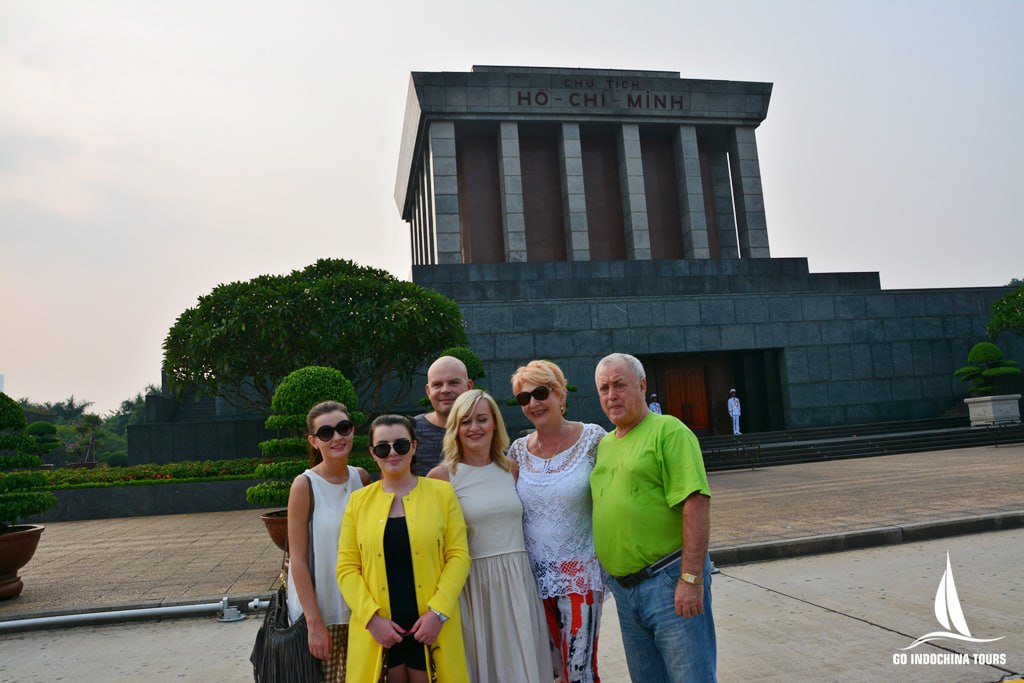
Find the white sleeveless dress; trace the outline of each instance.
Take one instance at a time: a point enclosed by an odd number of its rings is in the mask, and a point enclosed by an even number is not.
[[[472,683],[551,683],[553,670],[546,626],[524,542],[522,523],[523,511],[512,474],[493,463],[481,467],[459,464],[450,478],[468,526],[468,542],[472,563],[470,573],[460,598],[460,605],[468,668]]]
[[[313,571],[317,604],[325,625],[348,624],[351,611],[342,598],[336,575],[340,528],[346,505],[352,492],[362,487],[362,482],[356,467],[348,466],[349,478],[344,484],[333,484],[308,468],[303,474],[311,481],[314,496],[313,533],[315,564]],[[291,569],[289,564],[288,583],[288,609],[290,621],[294,622],[304,613],[295,589]]]

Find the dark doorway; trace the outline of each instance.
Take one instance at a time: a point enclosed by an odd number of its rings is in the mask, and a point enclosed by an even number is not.
[[[687,353],[641,356],[647,373],[648,393],[657,393],[664,413],[676,416],[699,435],[731,434],[731,423],[726,406],[730,388],[736,388],[742,404],[741,428],[745,433],[785,429],[781,392],[779,365],[780,350],[775,349],[710,353]]]

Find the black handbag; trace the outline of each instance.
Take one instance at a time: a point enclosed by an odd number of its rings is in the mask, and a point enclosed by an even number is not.
[[[308,631],[305,615],[289,625],[286,588],[282,585],[271,598],[263,624],[258,632],[250,658],[254,669],[254,679],[256,683],[321,683],[323,679],[322,662],[310,653],[308,643]],[[315,591],[315,558],[313,544],[313,523],[314,497],[312,485],[308,478],[310,499],[308,557],[311,577]]]

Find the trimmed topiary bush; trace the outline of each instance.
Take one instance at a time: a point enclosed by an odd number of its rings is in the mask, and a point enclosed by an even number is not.
[[[352,384],[339,370],[321,366],[307,366],[289,374],[275,390],[271,403],[272,414],[265,422],[267,428],[290,432],[291,436],[263,441],[258,446],[265,457],[291,458],[286,462],[266,464],[257,469],[257,476],[272,479],[247,489],[246,496],[247,502],[267,507],[286,507],[291,481],[306,468],[305,463],[298,458],[308,452],[309,445],[305,437],[307,413],[315,404],[330,400],[341,402],[349,408],[349,417],[356,425],[365,421],[365,416],[355,409],[359,399]],[[357,447],[354,439],[353,450]]]
[[[59,447],[60,443],[57,433],[57,429],[55,425],[45,421],[39,421],[29,424],[24,431],[24,435],[32,437],[35,441],[33,452],[43,458]]]
[[[969,393],[980,395],[991,395],[997,390],[992,380],[997,377],[1020,374],[1021,370],[1017,366],[1017,361],[1005,359],[1001,350],[994,344],[990,342],[980,342],[972,347],[968,356],[968,365],[956,370],[953,375],[970,384]]]
[[[48,479],[45,473],[34,469],[41,466],[41,459],[33,452],[37,446],[34,438],[24,433],[26,422],[21,406],[4,393],[0,393],[0,534],[7,532],[24,516],[41,513],[56,504],[56,498],[48,491],[35,490],[48,486]]]
[[[320,366],[308,366],[293,372],[284,378],[274,393],[271,405],[271,416],[268,420],[267,428],[276,428],[277,424],[270,424],[274,417],[290,416],[289,426],[297,427],[304,430],[306,416],[312,406],[323,401],[332,400],[342,402],[351,409],[350,417],[354,423],[360,424],[366,417],[355,409],[359,399],[352,384],[339,370]]]

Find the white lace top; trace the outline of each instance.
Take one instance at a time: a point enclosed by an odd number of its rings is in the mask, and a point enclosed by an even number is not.
[[[604,592],[604,575],[595,552],[592,528],[592,503],[589,480],[595,461],[597,446],[606,433],[599,425],[585,424],[580,438],[571,447],[549,459],[537,457],[527,450],[527,437],[518,438],[511,446],[507,455],[519,464],[520,469],[517,490],[524,507],[524,529],[526,546],[541,599],[571,594],[584,594],[589,591]]]

